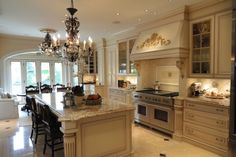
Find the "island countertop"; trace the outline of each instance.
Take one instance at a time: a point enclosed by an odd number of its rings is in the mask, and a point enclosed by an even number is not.
[[[62,106],[64,106],[63,101],[63,94],[65,93],[59,92],[57,93],[49,93],[39,94],[35,95],[35,98],[40,101],[41,101],[50,107],[55,114],[59,117],[58,121],[73,121],[80,120],[86,118],[93,117],[101,115],[109,114],[117,112],[127,111],[131,111],[135,110],[133,105],[128,105],[117,103],[109,103],[105,104],[103,103],[100,105],[89,106],[84,104],[82,105],[65,108]]]

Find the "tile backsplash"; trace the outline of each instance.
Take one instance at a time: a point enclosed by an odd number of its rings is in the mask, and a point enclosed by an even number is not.
[[[197,78],[199,79],[194,78],[190,78],[189,80],[188,78],[187,86],[190,87],[192,83],[196,82],[200,82],[201,84],[201,90],[211,91],[212,90],[216,90],[220,93],[222,93],[226,92],[226,90],[230,91],[230,79],[209,79]]]

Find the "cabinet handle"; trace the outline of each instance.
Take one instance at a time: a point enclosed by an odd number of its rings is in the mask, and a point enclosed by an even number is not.
[[[225,110],[217,108],[216,111],[219,112],[223,112]]]
[[[192,104],[188,104],[189,105],[187,106],[194,107],[196,106]]]

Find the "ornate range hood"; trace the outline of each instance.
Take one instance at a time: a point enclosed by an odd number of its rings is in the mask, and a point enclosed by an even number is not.
[[[188,26],[187,22],[180,21],[168,24],[157,27],[157,28],[146,31],[140,33],[135,43],[131,54],[130,59],[134,61],[139,60],[151,59],[164,58],[184,58],[188,56],[189,47],[188,32]]]

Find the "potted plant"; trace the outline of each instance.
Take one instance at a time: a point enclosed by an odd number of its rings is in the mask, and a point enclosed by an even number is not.
[[[75,105],[79,105],[83,103],[82,102],[84,98],[84,90],[82,85],[80,85],[72,87],[72,92],[74,96],[74,101]]]

